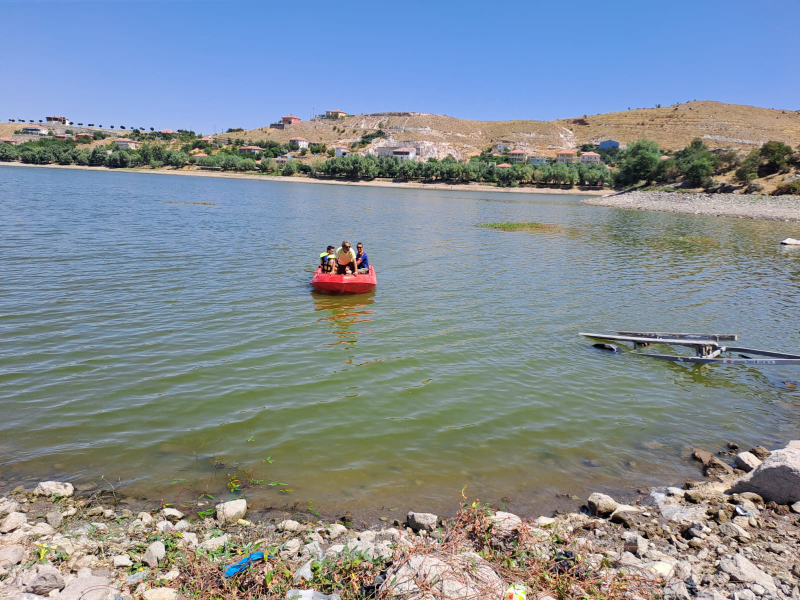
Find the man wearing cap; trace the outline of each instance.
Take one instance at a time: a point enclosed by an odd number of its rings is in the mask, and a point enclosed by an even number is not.
[[[349,242],[346,240],[342,242],[342,246],[336,250],[337,268],[337,274],[343,275],[347,273],[348,269],[353,272],[354,277],[358,275],[356,263],[356,255]]]

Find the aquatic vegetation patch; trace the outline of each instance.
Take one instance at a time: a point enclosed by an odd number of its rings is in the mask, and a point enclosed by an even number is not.
[[[718,240],[712,237],[703,235],[688,236],[678,235],[671,235],[662,238],[665,243],[674,244],[698,246],[717,247],[720,245]]]
[[[557,224],[548,224],[536,222],[497,222],[491,223],[478,224],[478,227],[507,231],[525,231],[548,232],[562,232],[566,228]]]

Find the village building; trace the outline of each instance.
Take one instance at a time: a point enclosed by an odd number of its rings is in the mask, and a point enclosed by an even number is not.
[[[192,158],[196,160],[202,158],[204,158],[208,156],[206,153],[199,153],[192,155]]]
[[[258,146],[247,145],[249,146],[244,146],[240,148],[240,151],[242,151],[254,154],[258,153],[264,150],[264,149]]]
[[[615,148],[619,149],[621,144],[617,141],[611,139],[602,141],[598,144],[598,148],[607,150],[610,149]]]
[[[513,149],[508,154],[509,161],[512,163],[524,163],[527,157],[525,151],[520,149]]]
[[[22,133],[26,134],[43,136],[48,134],[48,130],[47,128],[34,125],[31,125],[22,127]]]
[[[492,146],[492,151],[496,153],[502,153],[506,151],[509,147],[506,145],[502,143],[497,143]]]
[[[48,123],[56,123],[64,125],[70,124],[67,118],[63,116],[49,116],[45,118]]]
[[[58,134],[55,136],[57,140],[58,139],[62,140],[73,139],[73,135],[71,134]]]
[[[298,137],[294,137],[289,140],[291,144],[296,144],[299,148],[304,149],[308,149],[309,145],[309,143],[306,139]]]
[[[285,129],[285,125],[282,121],[278,123],[271,123],[269,126],[270,129],[276,129],[281,130]]]
[[[288,125],[297,124],[301,122],[302,121],[300,118],[293,115],[289,115],[281,118],[281,120],[284,125]]]
[[[198,141],[202,142],[206,142],[209,143],[213,142],[212,138],[208,137],[203,137],[198,139]]]
[[[349,149],[345,147],[337,146],[335,147],[334,148],[336,157],[341,157],[348,156],[350,153]]]
[[[326,110],[326,117],[329,118],[345,118],[348,114],[344,111],[338,110]]]
[[[128,149],[135,150],[139,148],[139,142],[137,141],[126,138],[118,138],[113,141],[117,147],[123,149]]]
[[[599,154],[594,152],[583,152],[580,157],[580,162],[584,164],[598,164],[601,162]]]
[[[533,156],[528,159],[528,163],[531,164],[547,164],[547,157],[543,156]]]
[[[559,150],[556,158],[556,162],[560,164],[576,164],[578,161],[577,150],[567,149],[569,150]]]
[[[511,168],[511,164],[507,163],[501,163],[503,164],[498,164],[497,167],[499,169],[506,169]]]
[[[14,145],[19,145],[21,142],[12,138],[8,138],[4,137],[0,139],[0,143],[6,143]]]
[[[662,155],[660,158],[660,160],[664,161],[665,160],[669,160],[670,158],[670,156],[666,155]]]
[[[92,139],[93,137],[94,136],[90,133],[83,132],[81,133],[76,134],[75,138],[84,138],[84,137]]]
[[[417,156],[417,152],[416,148],[412,147],[406,147],[402,148],[398,148],[393,150],[392,155],[402,161],[416,160]]]

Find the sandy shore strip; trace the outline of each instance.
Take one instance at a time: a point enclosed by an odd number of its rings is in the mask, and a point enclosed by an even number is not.
[[[800,221],[800,196],[770,196],[727,194],[683,193],[656,191],[634,191],[583,200],[582,204],[628,209],[753,219],[758,220],[787,221]]]
[[[33,165],[16,162],[2,162],[0,167],[7,166],[35,168],[60,169],[91,171],[136,173],[234,179],[255,180],[262,181],[369,187],[402,188],[488,193],[515,193],[583,196],[600,196],[609,194],[607,190],[572,188],[566,189],[543,187],[525,187],[503,188],[477,183],[454,184],[382,181],[351,181],[316,179],[308,177],[290,177],[267,175],[214,172],[194,170],[154,169],[110,169],[103,167],[95,167],[71,165]]]
[[[403,520],[359,527],[346,518],[326,523],[312,510],[268,514],[245,497],[225,500],[202,495],[181,504],[156,503],[144,510],[112,487],[76,486],[64,481],[46,481],[29,490],[20,486],[0,498],[0,599],[114,600],[154,600],[259,598],[265,600],[414,600],[515,599],[561,600],[798,600],[800,593],[800,440],[772,452],[761,446],[742,452],[734,442],[715,453],[695,448],[692,456],[702,464],[704,479],[673,487],[642,490],[628,505],[597,491],[587,498],[581,511],[529,520],[465,497],[452,517],[410,510]]]

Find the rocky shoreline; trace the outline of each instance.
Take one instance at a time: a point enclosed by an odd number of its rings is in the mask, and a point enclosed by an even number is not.
[[[262,522],[248,521],[246,498],[216,504],[215,517],[197,515],[203,503],[135,513],[126,499],[114,495],[78,497],[70,482],[41,482],[32,491],[20,487],[0,499],[0,600],[83,600],[207,598],[249,598],[326,600],[370,598],[411,600],[528,598],[532,600],[644,599],[687,600],[800,600],[800,440],[772,453],[761,446],[741,453],[734,443],[715,454],[695,449],[694,456],[702,464],[705,479],[674,487],[652,489],[628,506],[600,493],[590,494],[581,512],[525,520],[482,503],[465,501],[453,518],[411,511],[404,520],[380,528],[356,529],[348,522],[324,523],[283,518]]]
[[[628,209],[753,219],[779,221],[800,221],[800,196],[769,196],[734,194],[724,194],[688,193],[657,191],[642,191],[638,190],[582,200],[582,204]]]

